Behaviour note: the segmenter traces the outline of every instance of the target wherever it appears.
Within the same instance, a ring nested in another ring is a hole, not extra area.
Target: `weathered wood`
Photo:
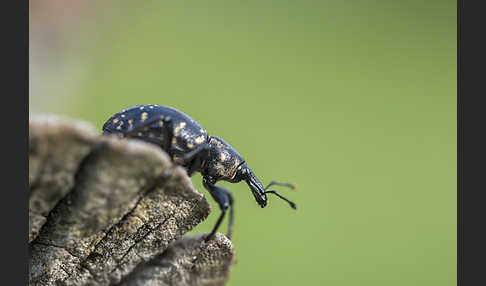
[[[230,241],[222,235],[204,247],[199,260],[195,264],[188,258],[203,238],[180,238],[183,234],[192,229],[209,215],[210,207],[203,195],[194,188],[184,169],[173,164],[167,154],[155,145],[136,140],[125,140],[114,137],[98,136],[87,123],[70,122],[54,117],[31,118],[29,134],[29,180],[30,184],[29,235],[29,276],[30,285],[114,285],[118,283],[129,285],[223,285],[228,279],[233,261],[233,249]],[[147,265],[159,265],[162,257],[167,257],[167,253],[172,253],[171,263],[178,266],[174,268],[148,267]],[[181,279],[173,278],[176,271]]]
[[[201,240],[201,236],[186,237],[178,240],[174,243],[163,253],[148,263],[139,264],[137,268],[118,285],[121,286],[131,286],[144,285],[148,286],[165,285],[224,285],[231,269],[234,256],[233,249],[231,243],[224,235],[217,233],[216,237],[205,246],[199,254],[198,259],[199,264],[194,265],[192,262],[195,253],[194,249],[198,247]]]
[[[29,243],[33,240],[44,223],[47,215],[58,202],[74,186],[74,176],[81,161],[89,152],[95,140],[96,135],[93,127],[83,122],[71,122],[57,117],[49,116],[35,117],[30,120],[29,135]]]

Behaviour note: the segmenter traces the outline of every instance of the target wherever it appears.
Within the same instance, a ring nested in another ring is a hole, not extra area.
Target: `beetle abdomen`
[[[109,119],[105,123],[102,128],[104,133],[115,134],[119,133],[123,134],[146,121],[151,119],[155,116],[168,116],[167,112],[161,110],[160,106],[154,105],[140,105],[128,108],[127,108],[115,114]],[[162,128],[163,126],[162,120],[153,123],[149,127],[156,128]]]
[[[163,149],[168,152],[177,164],[180,157],[194,148],[198,145],[207,143],[208,135],[205,129],[197,122],[182,112],[169,107],[156,105],[139,105],[122,110],[111,117],[103,126],[103,134],[116,134],[122,137],[126,137],[126,133],[148,123],[150,123],[127,137],[135,138],[159,145]]]

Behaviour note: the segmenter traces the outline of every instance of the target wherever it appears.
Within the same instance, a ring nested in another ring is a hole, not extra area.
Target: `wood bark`
[[[50,116],[39,116],[30,119],[29,135],[29,285],[224,285],[228,280],[234,261],[234,250],[230,241],[220,233],[200,250],[201,235],[182,237],[186,233],[210,215],[210,207],[203,194],[194,188],[186,172],[182,167],[174,165],[167,154],[157,146],[145,142],[100,135],[87,123]],[[200,252],[199,259],[194,263],[193,256]]]

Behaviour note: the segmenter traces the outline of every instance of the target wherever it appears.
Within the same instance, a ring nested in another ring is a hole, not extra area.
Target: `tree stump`
[[[90,124],[52,116],[39,116],[30,119],[29,126],[29,285],[224,285],[228,279],[234,262],[234,250],[230,241],[220,233],[201,250],[198,261],[192,262],[204,235],[181,237],[206,218],[210,212],[210,207],[203,194],[195,189],[183,168],[172,163],[168,155],[157,146],[141,141],[99,135]]]

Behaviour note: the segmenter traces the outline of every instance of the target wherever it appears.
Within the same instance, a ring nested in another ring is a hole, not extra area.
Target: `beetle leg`
[[[228,231],[226,236],[230,239],[231,239],[233,226],[234,218],[234,212],[233,197],[230,191],[227,189],[221,186],[218,187],[220,191],[226,194],[228,200],[229,206],[229,218]]]
[[[230,206],[230,218],[228,236],[231,237],[232,228],[233,224],[233,213],[232,209],[233,199],[229,191],[225,188],[221,186],[211,185],[204,184],[213,198],[218,204],[222,212],[211,232],[205,239],[206,242],[212,239],[214,235],[219,227],[226,213],[226,211]]]
[[[232,230],[233,226],[233,197],[229,190],[224,187],[211,184],[209,184],[203,179],[203,185],[209,192],[213,198],[218,204],[222,212],[210,234],[206,236],[199,246],[197,250],[197,254],[193,257],[193,264],[197,261],[200,253],[205,244],[212,239],[220,225],[225,215],[228,208],[230,208],[229,221],[229,225],[228,232],[226,236],[231,239]]]

